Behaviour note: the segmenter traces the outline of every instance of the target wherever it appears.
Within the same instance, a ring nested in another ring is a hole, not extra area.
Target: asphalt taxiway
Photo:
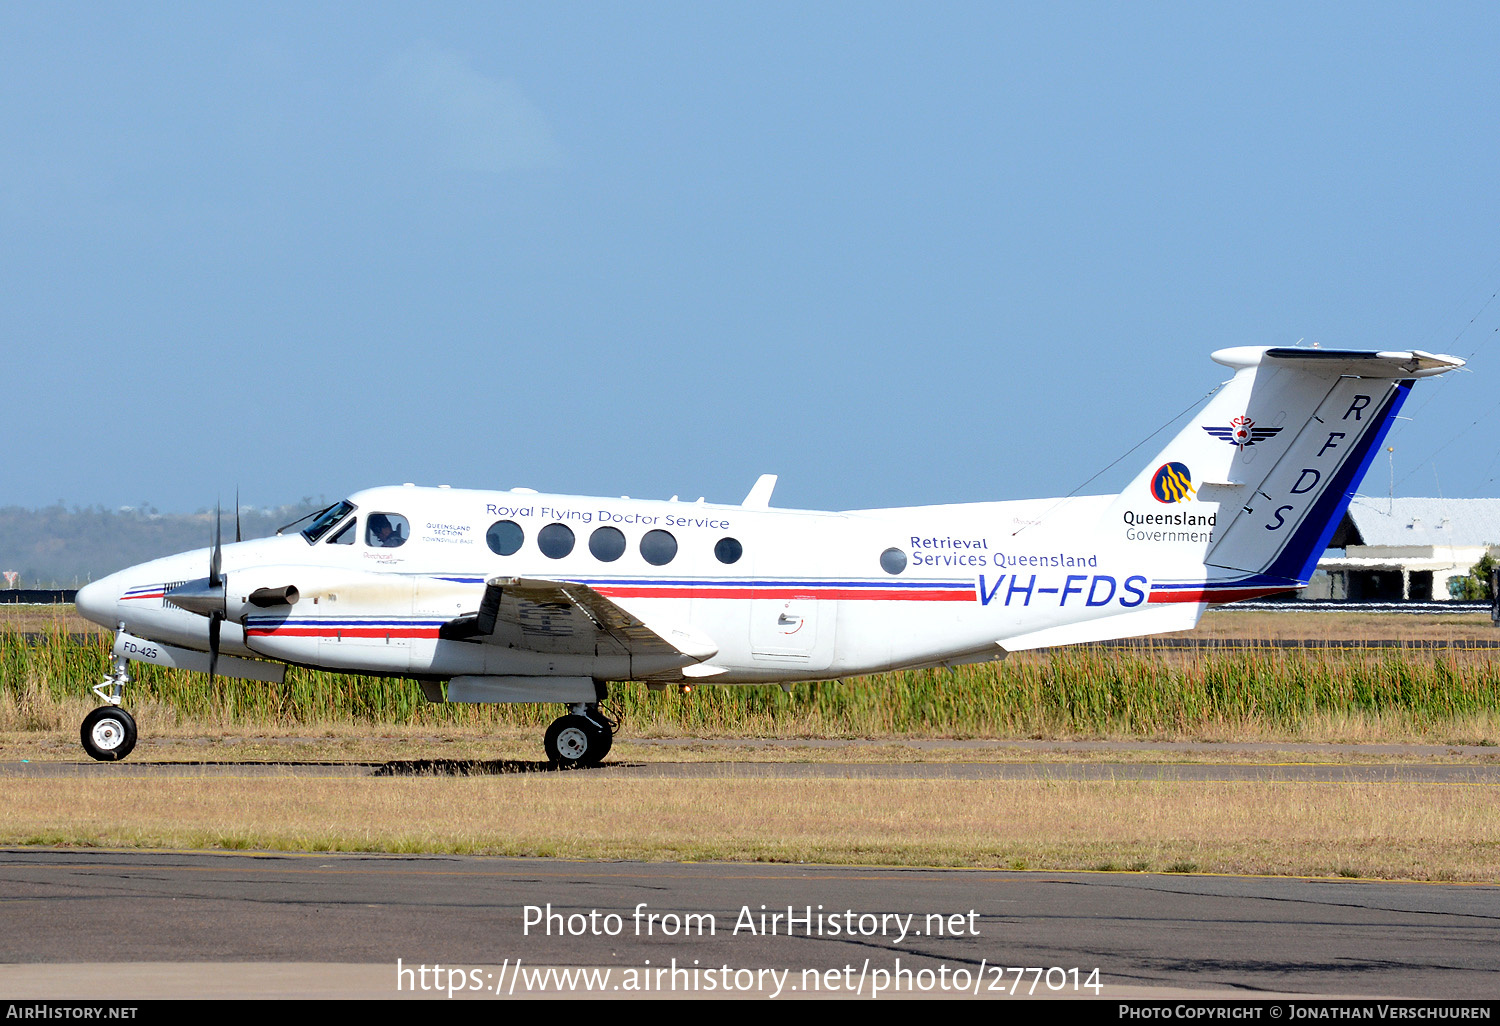
[[[1010,998],[1016,983],[1036,997],[1157,997],[1183,994],[1258,997],[1275,994],[1425,998],[1496,998],[1500,992],[1494,937],[1500,924],[1500,888],[1303,879],[732,864],[577,863],[557,860],[446,856],[186,853],[23,849],[0,852],[0,992],[11,998],[262,996],[442,997],[459,969],[460,997],[512,997],[576,991],[528,971],[577,966],[611,970],[587,996],[712,996],[705,974],[776,968],[781,996],[840,996],[909,974],[913,985],[962,980],[969,996]],[[640,991],[641,972],[660,971],[657,991]],[[756,981],[744,994],[770,995],[775,975]],[[1099,992],[1085,986],[1096,968]]]
[[[862,997],[906,971],[919,996],[956,996],[959,979],[970,997],[1166,998],[1181,995],[1500,999],[1500,887],[1344,880],[787,865],[604,863],[461,856],[50,850],[0,850],[0,996],[30,999],[209,997],[445,997],[506,997],[567,994],[579,997],[846,996],[857,986]],[[1494,786],[1500,771],[1484,751],[1363,749],[1352,764],[1297,760],[1331,753],[1277,747],[1279,762],[1112,762],[1106,743],[1089,742],[1086,761],[1010,761],[810,762],[616,761],[586,772],[619,779],[827,778],[1410,782],[1457,786]],[[539,761],[413,760],[344,763],[152,762],[12,762],[0,764],[0,778],[130,777],[466,775],[555,772]],[[544,971],[580,967],[612,973],[584,987]],[[781,978],[732,976],[742,970],[783,972]],[[722,974],[710,991],[708,969]]]

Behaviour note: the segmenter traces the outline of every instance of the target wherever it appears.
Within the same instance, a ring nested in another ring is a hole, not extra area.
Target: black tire
[[[92,758],[99,761],[118,761],[123,759],[133,750],[137,737],[137,727],[133,718],[125,709],[114,706],[104,706],[94,710],[85,717],[81,724],[80,735],[83,747]]]
[[[546,732],[544,744],[547,756],[551,763],[561,769],[569,769],[597,764],[609,747],[608,741],[595,723],[581,715],[571,714],[561,717],[553,722]]]
[[[598,748],[597,754],[593,755],[591,764],[601,763],[607,756],[612,746],[613,734],[612,728],[607,724],[602,725],[594,724]]]

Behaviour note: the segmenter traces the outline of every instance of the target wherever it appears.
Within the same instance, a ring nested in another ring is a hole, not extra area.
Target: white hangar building
[[[1355,601],[1445,601],[1450,600],[1449,579],[1466,576],[1487,550],[1500,550],[1500,499],[1382,498],[1358,496],[1353,499],[1318,566],[1319,573],[1299,597]]]

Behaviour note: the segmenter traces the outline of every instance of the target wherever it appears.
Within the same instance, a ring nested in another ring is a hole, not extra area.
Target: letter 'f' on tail
[[[1307,581],[1415,380],[1462,367],[1461,359],[1418,352],[1377,352],[1245,347],[1215,351],[1213,359],[1236,370],[1234,376],[1117,498],[1107,519],[1147,527],[1159,553],[1182,569],[1180,580],[1153,582],[1151,602],[1225,602],[1293,589]]]

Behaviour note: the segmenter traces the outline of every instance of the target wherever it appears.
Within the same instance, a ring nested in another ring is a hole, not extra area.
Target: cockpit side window
[[[315,543],[331,528],[356,509],[352,503],[344,500],[319,512],[314,518],[311,524],[301,532],[310,545]]]
[[[408,538],[408,520],[400,514],[375,512],[369,515],[366,521],[365,541],[368,546],[378,548],[393,548],[401,546]]]
[[[326,544],[347,545],[352,545],[358,537],[356,529],[357,518],[350,518],[346,524],[332,536]]]

